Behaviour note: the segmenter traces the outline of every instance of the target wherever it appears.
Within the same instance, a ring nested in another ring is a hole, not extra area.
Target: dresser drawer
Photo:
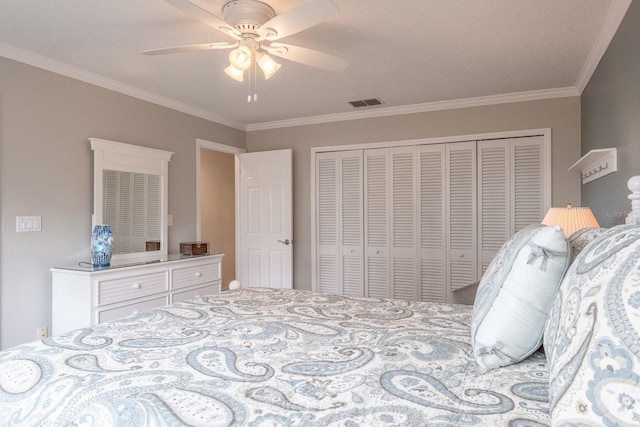
[[[203,296],[210,295],[215,295],[219,293],[219,289],[220,287],[219,283],[215,283],[193,289],[172,293],[172,303],[185,301]]]
[[[107,280],[102,280],[98,282],[98,306],[144,297],[169,290],[168,289],[167,271],[158,272]]]
[[[141,311],[164,306],[169,303],[168,296],[161,297],[122,306],[106,310],[98,311],[97,320],[98,323],[106,322],[119,319],[131,315],[135,314]]]
[[[220,263],[208,263],[199,265],[173,269],[172,272],[172,289],[178,289],[204,283],[217,281],[221,279],[220,267]]]

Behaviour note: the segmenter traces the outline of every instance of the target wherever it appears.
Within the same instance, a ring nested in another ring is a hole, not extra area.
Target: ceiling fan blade
[[[214,15],[208,11],[193,3],[188,0],[163,0],[167,3],[189,15],[236,39],[241,39],[241,33],[233,27],[220,18]]]
[[[258,30],[259,37],[258,40],[275,40],[280,39],[304,30],[320,23],[328,19],[339,12],[339,8],[333,4],[331,0],[309,0],[307,2],[292,8],[276,16],[261,26]]]
[[[269,45],[262,44],[262,48],[270,54],[295,62],[319,68],[335,71],[343,71],[349,66],[349,62],[341,58],[318,51],[288,44],[277,43],[273,43]]]
[[[153,49],[140,52],[146,55],[160,55],[178,53],[199,51],[217,49],[227,49],[237,47],[239,43],[227,43],[221,42],[219,43],[213,43],[195,44],[179,46],[165,48]]]

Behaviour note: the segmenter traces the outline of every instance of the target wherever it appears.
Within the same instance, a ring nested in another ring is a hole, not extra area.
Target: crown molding
[[[605,53],[609,45],[616,33],[626,13],[633,0],[613,0],[609,10],[602,29],[590,52],[578,78],[576,84],[576,88],[581,96],[588,83]]]
[[[580,95],[574,86],[562,88],[539,90],[461,99],[383,108],[378,108],[362,111],[332,114],[252,124],[246,126],[246,131],[254,131],[317,124],[332,122],[354,120],[437,111],[519,102],[565,97],[571,97]]]
[[[246,131],[246,124],[229,120],[223,117],[159,95],[143,90],[134,87],[64,63],[0,42],[0,56],[81,81],[126,95],[187,114],[241,130]]]

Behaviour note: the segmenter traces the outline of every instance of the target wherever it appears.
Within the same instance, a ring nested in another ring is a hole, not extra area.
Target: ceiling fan
[[[245,71],[256,65],[260,67],[267,79],[274,75],[280,67],[268,54],[306,65],[334,71],[344,71],[350,64],[345,60],[329,54],[298,46],[276,42],[280,39],[307,29],[328,19],[340,11],[330,0],[310,0],[277,15],[271,6],[258,0],[232,0],[223,5],[221,18],[188,0],[163,0],[171,5],[233,38],[234,42],[218,42],[178,46],[142,51],[147,55],[157,55],[217,49],[233,49],[229,55],[230,65],[225,69],[225,73],[235,80],[243,81]]]

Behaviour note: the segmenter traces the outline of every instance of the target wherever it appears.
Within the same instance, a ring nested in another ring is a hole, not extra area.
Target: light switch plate
[[[16,232],[41,232],[41,225],[42,221],[41,216],[16,216]]]

